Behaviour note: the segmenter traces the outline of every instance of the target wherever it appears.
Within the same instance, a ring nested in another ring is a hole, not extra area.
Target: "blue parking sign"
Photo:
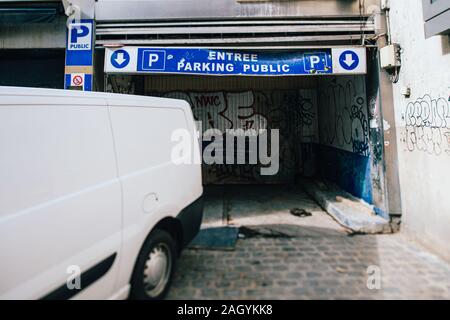
[[[163,48],[141,47],[123,47],[121,48],[107,48],[105,54],[105,73],[146,73],[189,74],[225,75],[232,76],[236,75],[263,76],[310,75],[321,74],[333,74],[331,48],[317,49],[309,49],[282,51],[262,51],[227,49],[190,48]]]
[[[316,52],[312,53],[306,53],[304,54],[305,66],[305,70],[310,72],[311,73],[329,71],[330,69],[328,58],[328,54],[325,52]]]
[[[84,82],[82,86],[76,86],[81,88],[86,91],[91,91],[93,82],[92,80],[93,76],[93,43],[94,21],[90,19],[83,19],[76,21],[74,21],[68,25],[66,49],[65,70],[65,87],[66,89],[74,87],[73,83],[70,80],[73,74],[84,74]]]
[[[66,52],[66,65],[73,66],[92,66],[93,52],[93,20],[80,20],[79,22],[71,23],[68,28],[68,38]]]
[[[137,71],[164,71],[166,63],[166,50],[157,50],[153,49],[140,48],[138,51],[138,58]]]
[[[90,37],[91,35],[92,25],[89,23],[75,23],[70,25],[69,36],[68,50],[90,50],[92,45]]]

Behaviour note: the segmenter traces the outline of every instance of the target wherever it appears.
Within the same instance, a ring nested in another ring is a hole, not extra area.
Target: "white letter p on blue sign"
[[[152,67],[153,63],[157,62],[159,59],[159,58],[158,54],[152,53],[150,54],[149,55],[149,59],[148,63],[149,67]]]

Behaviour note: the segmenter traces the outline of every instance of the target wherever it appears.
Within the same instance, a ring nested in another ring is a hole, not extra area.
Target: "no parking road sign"
[[[80,87],[84,86],[85,76],[84,74],[71,74],[71,86]]]

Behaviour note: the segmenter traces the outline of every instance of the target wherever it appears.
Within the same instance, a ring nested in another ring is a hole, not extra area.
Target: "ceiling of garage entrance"
[[[129,0],[125,1],[109,0],[98,0],[96,4],[96,21],[154,20],[195,19],[230,18],[244,17],[251,18],[283,17],[332,16],[360,15],[360,3],[364,14],[371,14],[374,6],[379,6],[380,0],[257,0]]]
[[[370,15],[373,11],[378,0],[324,0],[304,1],[206,0],[171,0],[121,1],[101,0],[96,3],[97,45],[113,44],[165,46],[233,46],[237,47],[250,46],[267,46],[338,45],[350,45],[360,42],[362,35],[370,39],[375,33],[375,23]],[[360,2],[365,5],[360,7]]]

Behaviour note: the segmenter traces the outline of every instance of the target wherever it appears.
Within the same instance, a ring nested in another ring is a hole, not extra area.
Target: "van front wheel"
[[[150,235],[144,244],[139,255],[131,281],[131,290],[130,299],[156,300],[164,298],[169,289],[176,260],[176,254],[177,250],[175,241],[169,233],[163,230],[155,229]]]

